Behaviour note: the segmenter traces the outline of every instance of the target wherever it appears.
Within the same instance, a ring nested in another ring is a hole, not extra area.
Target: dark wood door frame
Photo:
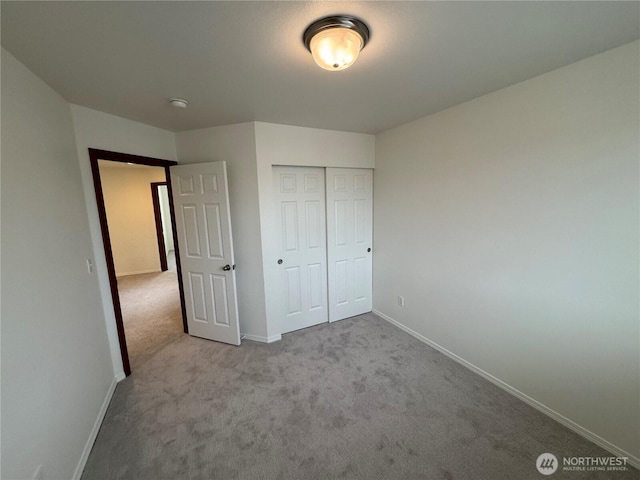
[[[173,232],[177,274],[178,281],[184,332],[188,334],[188,329],[180,260],[176,229],[171,180],[169,167],[177,164],[178,162],[90,148],[88,150],[90,159],[99,218],[100,223],[112,298],[124,372],[127,377],[131,374],[131,370],[126,342],[122,313],[117,284],[117,280],[109,231],[98,160],[105,160],[151,166],[164,167],[168,193],[172,228]]]
[[[167,182],[151,182],[151,190],[157,238],[161,271],[167,271],[168,269],[165,240],[164,239],[164,226],[161,211],[159,193],[159,186],[167,186]]]

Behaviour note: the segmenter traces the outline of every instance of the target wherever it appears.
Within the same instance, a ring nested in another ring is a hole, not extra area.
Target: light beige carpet
[[[170,257],[168,261],[170,270],[164,272],[126,276],[118,278],[118,285],[127,345],[132,372],[166,346],[184,335],[180,304],[175,261]]]

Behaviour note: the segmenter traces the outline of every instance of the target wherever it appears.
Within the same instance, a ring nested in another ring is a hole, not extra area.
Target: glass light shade
[[[318,32],[311,40],[309,46],[313,57],[318,66],[324,69],[332,71],[342,70],[353,64],[356,60],[363,46],[363,40],[361,36],[353,30],[346,28],[331,28]]]

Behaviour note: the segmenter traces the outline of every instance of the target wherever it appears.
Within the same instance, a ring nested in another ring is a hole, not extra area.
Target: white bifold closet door
[[[327,296],[327,265],[326,242],[325,193],[324,168],[284,167],[274,166],[273,171],[273,183],[276,200],[276,225],[278,229],[278,257],[276,261],[280,268],[280,286],[279,304],[281,312],[281,332],[286,333],[328,321]]]
[[[328,278],[329,321],[335,321],[372,311],[372,191],[373,173],[370,169],[326,168],[327,238]]]

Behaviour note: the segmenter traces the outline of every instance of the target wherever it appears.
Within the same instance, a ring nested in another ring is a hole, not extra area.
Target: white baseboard
[[[278,341],[280,341],[282,336],[280,334],[267,337],[248,334],[240,334],[243,339],[264,343],[272,343]]]
[[[92,448],[96,439],[110,402],[115,390],[117,384],[117,380],[115,377],[114,379],[109,387],[92,429],[81,456],[73,475],[72,480],[80,480],[82,474]]]
[[[115,381],[118,383],[126,378],[124,371],[120,371],[115,374]]]
[[[450,358],[468,369],[481,376],[500,388],[514,396],[590,441],[601,447],[616,456],[621,457],[627,457],[629,464],[640,469],[640,458],[633,455],[620,448],[594,433],[576,423],[550,408],[476,366],[443,347],[383,313],[373,308],[373,313]]]
[[[152,273],[161,273],[161,269],[152,269],[148,270],[149,269],[145,270],[127,272],[121,272],[123,273],[118,272],[117,275],[118,279],[120,277],[126,276],[143,274]]]

